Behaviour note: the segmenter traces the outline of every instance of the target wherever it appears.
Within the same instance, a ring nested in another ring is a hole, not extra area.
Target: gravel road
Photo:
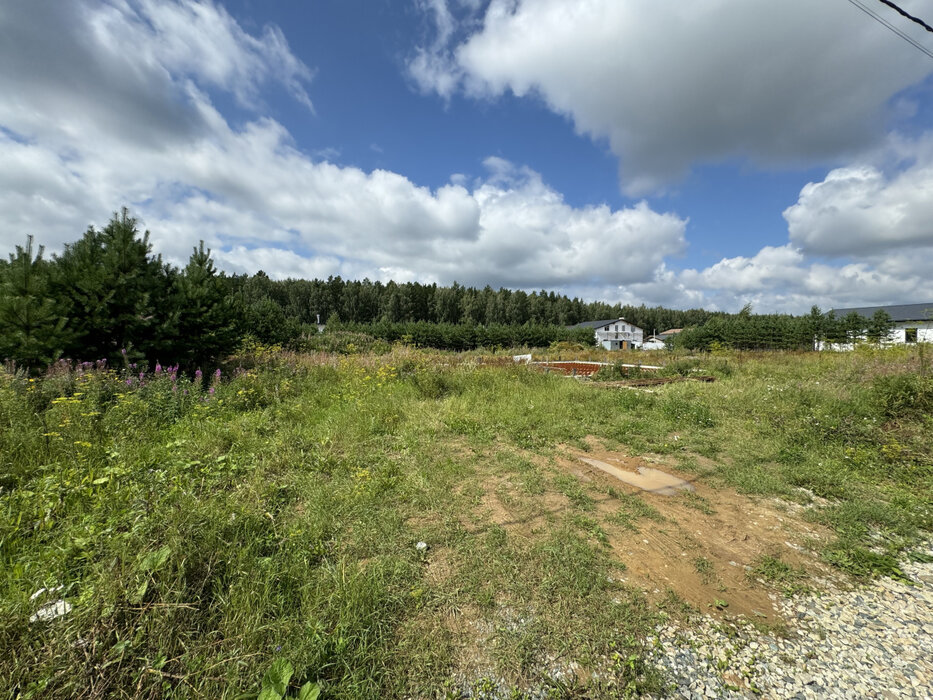
[[[694,699],[709,698],[933,698],[933,563],[906,563],[902,567],[913,585],[882,578],[852,590],[774,599],[788,623],[786,636],[765,635],[750,626],[736,631],[707,616],[700,616],[685,628],[667,626],[658,630],[653,661],[667,672],[672,682],[671,696]],[[927,546],[927,555],[933,557],[933,543]]]

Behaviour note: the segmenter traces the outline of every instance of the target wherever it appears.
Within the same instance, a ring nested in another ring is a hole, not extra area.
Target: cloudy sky
[[[241,0],[15,0],[0,3],[0,252],[8,253],[30,233],[53,252],[125,204],[151,232],[155,249],[179,264],[203,238],[222,268],[285,277],[343,277],[555,289],[589,299],[735,310],[749,302],[759,311],[933,301],[933,60],[848,0],[321,0],[314,2]],[[875,0],[856,1],[933,53],[933,36]],[[930,2],[902,0],[902,7],[933,22]]]

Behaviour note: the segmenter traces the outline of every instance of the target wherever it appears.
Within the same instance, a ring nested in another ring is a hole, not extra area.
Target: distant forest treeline
[[[288,323],[314,324],[319,313],[322,322],[330,320],[356,324],[412,322],[483,325],[522,325],[527,324],[569,326],[583,321],[624,318],[650,333],[701,324],[711,318],[728,314],[695,309],[684,311],[664,308],[588,302],[544,290],[529,293],[519,290],[465,287],[456,283],[447,287],[434,284],[383,282],[367,280],[351,281],[335,277],[324,280],[293,279],[274,281],[261,272],[251,276],[230,276],[229,284],[248,306],[269,300],[277,305]]]
[[[39,370],[60,357],[84,360],[107,360],[111,366],[156,361],[189,369],[203,367],[232,352],[247,335],[262,343],[315,347],[318,317],[334,328],[391,341],[401,339],[423,345],[458,350],[482,346],[545,345],[558,341],[593,342],[590,330],[567,331],[565,327],[583,321],[624,317],[649,333],[687,327],[678,342],[688,349],[706,349],[715,344],[738,348],[811,348],[815,337],[841,341],[867,331],[877,337],[885,319],[832,319],[815,310],[808,316],[736,314],[588,302],[547,291],[533,292],[429,284],[362,281],[289,279],[276,282],[260,271],[253,275],[227,275],[216,270],[203,242],[182,270],[165,263],[152,253],[148,232],[140,235],[136,220],[123,208],[101,231],[91,228],[78,240],[47,260],[31,240],[0,264],[0,358]]]

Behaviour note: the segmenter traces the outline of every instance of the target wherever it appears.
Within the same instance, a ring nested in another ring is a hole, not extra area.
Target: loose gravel
[[[766,634],[749,624],[737,627],[719,622],[708,616],[698,616],[683,628],[670,625],[659,628],[654,643],[653,661],[671,678],[671,696],[698,700],[706,698],[885,698],[933,698],[933,563],[904,563],[901,568],[912,582],[908,584],[883,578],[851,590],[774,599],[787,623],[783,635]],[[927,547],[926,555],[933,558],[933,543]]]

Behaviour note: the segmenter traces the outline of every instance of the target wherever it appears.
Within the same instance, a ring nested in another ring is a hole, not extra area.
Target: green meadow
[[[42,377],[0,372],[0,695],[21,698],[288,698],[523,697],[534,690],[550,697],[628,697],[665,691],[665,679],[648,661],[648,638],[659,621],[681,614],[684,604],[675,593],[647,603],[642,590],[621,580],[628,564],[613,535],[651,524],[656,512],[637,494],[623,493],[560,468],[561,454],[598,445],[631,455],[658,455],[704,485],[801,506],[801,517],[833,534],[818,546],[821,560],[852,579],[901,575],[897,563],[933,530],[933,380],[923,346],[834,354],[717,352],[694,357],[666,353],[649,356],[668,375],[711,374],[715,383],[681,382],[641,390],[604,387],[514,364],[508,355],[430,352],[397,345],[379,354],[299,354],[260,348],[226,362],[218,375],[188,377],[166,368],[141,375],[99,367],[56,364]],[[789,566],[774,558],[760,562],[762,575],[801,586]],[[522,517],[517,525],[487,516],[491,496]],[[708,573],[710,562],[697,558],[697,572]],[[613,502],[613,518],[594,503]]]

